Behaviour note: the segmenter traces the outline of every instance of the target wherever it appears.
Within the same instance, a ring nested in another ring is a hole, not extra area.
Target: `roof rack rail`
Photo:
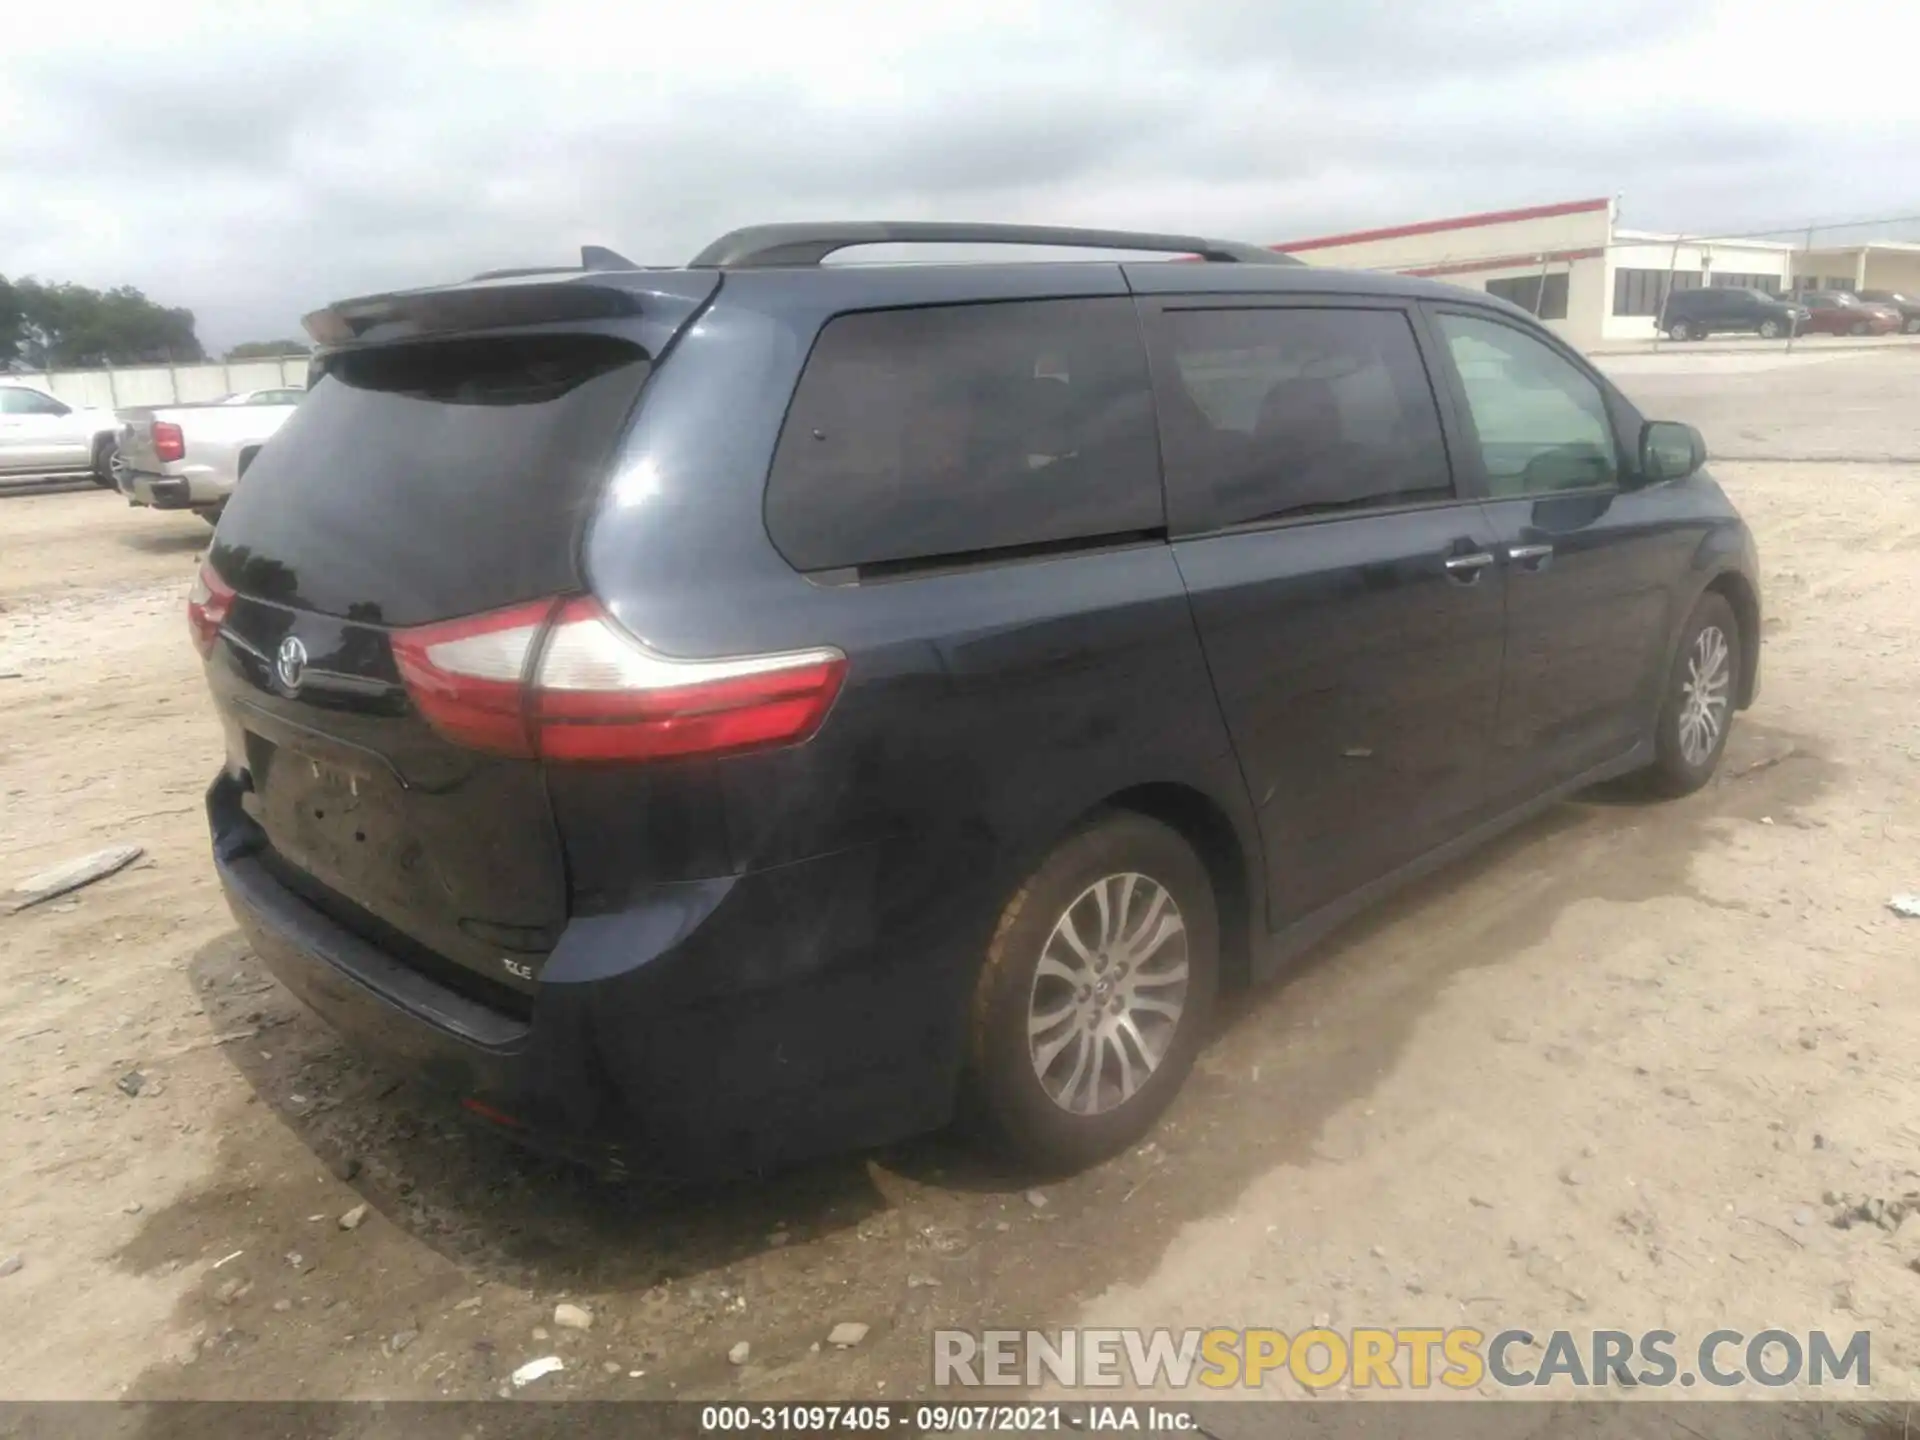
[[[1291,256],[1254,244],[1174,234],[1011,224],[928,222],[854,222],[833,224],[793,223],[746,227],[721,236],[692,259],[690,268],[734,269],[815,266],[837,251],[859,245],[904,243],[1005,244],[1144,251],[1196,256],[1210,262],[1298,265],[1304,263]]]

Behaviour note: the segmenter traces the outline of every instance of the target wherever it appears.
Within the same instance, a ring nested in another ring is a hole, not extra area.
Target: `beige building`
[[[1615,201],[1597,198],[1441,219],[1353,233],[1284,242],[1274,246],[1309,263],[1428,276],[1501,296],[1530,310],[1580,348],[1652,338],[1661,303],[1669,289],[1745,285],[1775,293],[1791,288],[1796,270],[1792,245],[1750,240],[1693,238],[1617,228]],[[1920,247],[1875,246],[1872,251],[1912,248],[1920,261]]]
[[[1794,287],[1856,291],[1871,290],[1920,295],[1920,244],[1893,242],[1871,242],[1855,246],[1803,249],[1793,254]]]

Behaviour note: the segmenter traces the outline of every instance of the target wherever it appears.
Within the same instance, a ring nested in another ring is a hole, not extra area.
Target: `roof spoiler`
[[[608,248],[595,245],[583,245],[581,249],[581,263],[576,267],[559,267],[545,266],[498,269],[482,272],[472,277],[470,282],[551,274],[573,274],[596,271],[627,271],[661,267],[643,267]]]
[[[640,295],[617,284],[595,284],[574,272],[511,272],[491,278],[509,280],[524,275],[526,283],[484,285],[464,284],[435,289],[375,295],[341,301],[305,315],[302,326],[320,347],[336,347],[367,339],[377,330],[381,340],[422,337],[437,333],[611,319],[640,313]]]
[[[867,222],[827,224],[799,223],[756,226],[733,231],[712,242],[689,263],[691,268],[732,269],[817,266],[833,253],[854,246],[891,243],[1028,245],[1088,249],[1145,251],[1196,257],[1207,262],[1300,265],[1296,258],[1256,244],[1185,235],[1030,225],[933,222]]]

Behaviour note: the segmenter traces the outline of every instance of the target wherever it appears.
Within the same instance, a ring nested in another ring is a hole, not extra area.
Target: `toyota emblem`
[[[307,651],[302,641],[296,636],[289,635],[281,643],[278,649],[275,666],[278,679],[288,691],[298,690],[308,662]]]

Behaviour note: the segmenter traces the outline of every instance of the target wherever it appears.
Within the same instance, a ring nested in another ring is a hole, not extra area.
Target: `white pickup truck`
[[[74,406],[33,385],[0,380],[0,473],[43,473],[88,470],[102,486],[111,484],[116,418],[110,411]]]
[[[193,511],[213,524],[253,457],[293,412],[304,392],[291,388],[247,392],[206,403],[121,410],[114,483],[131,504]]]

